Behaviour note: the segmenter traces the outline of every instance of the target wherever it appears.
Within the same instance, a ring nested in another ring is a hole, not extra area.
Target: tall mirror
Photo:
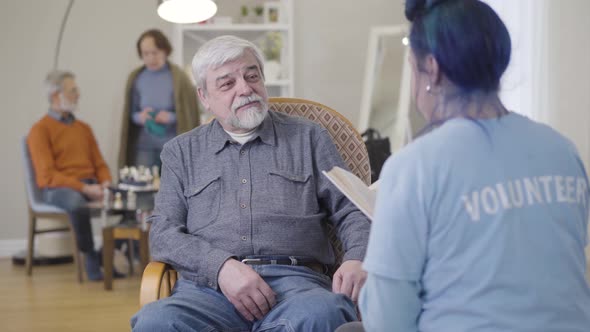
[[[406,38],[408,29],[406,25],[390,26],[374,27],[370,30],[367,61],[366,63],[359,129],[363,131],[369,128],[375,129],[383,136],[389,137],[392,153],[394,153],[410,141],[423,125],[423,120],[414,112],[410,112],[413,107],[410,96],[410,66],[408,60],[409,49]]]

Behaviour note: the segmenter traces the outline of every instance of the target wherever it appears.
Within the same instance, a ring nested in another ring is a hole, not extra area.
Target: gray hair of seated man
[[[52,95],[56,93],[62,91],[62,85],[63,81],[67,78],[75,78],[75,76],[72,72],[60,70],[53,70],[48,73],[44,82],[46,88],[48,100],[51,102]]]
[[[215,69],[227,63],[235,60],[241,57],[246,51],[250,51],[256,59],[260,68],[263,79],[264,77],[264,62],[261,50],[256,45],[249,41],[235,36],[225,35],[210,40],[201,46],[193,58],[192,63],[192,67],[193,75],[196,81],[197,88],[202,88],[205,94],[207,90],[206,83],[206,77],[208,69]]]

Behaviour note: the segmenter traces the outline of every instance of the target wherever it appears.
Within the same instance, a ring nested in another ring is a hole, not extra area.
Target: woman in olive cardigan
[[[148,30],[141,35],[137,42],[137,51],[144,64],[130,73],[126,84],[118,165],[120,169],[126,165],[140,165],[151,166],[149,160],[153,160],[152,164],[160,165],[159,160],[159,151],[166,140],[174,136],[190,130],[199,125],[199,114],[195,88],[191,81],[179,66],[170,63],[167,59],[172,50],[170,43],[160,30]],[[145,156],[146,149],[150,149],[147,160]],[[151,105],[168,105],[166,106],[153,106]]]

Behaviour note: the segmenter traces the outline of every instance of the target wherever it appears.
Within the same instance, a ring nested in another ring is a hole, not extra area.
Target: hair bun
[[[447,0],[406,0],[405,5],[405,15],[408,20],[412,22],[418,17],[424,15],[434,7],[446,1]]]
[[[426,0],[406,0],[405,3],[405,15],[407,19],[411,22],[418,16],[425,11],[426,7]]]

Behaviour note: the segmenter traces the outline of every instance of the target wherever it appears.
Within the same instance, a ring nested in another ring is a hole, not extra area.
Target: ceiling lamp
[[[157,10],[158,15],[164,20],[175,23],[195,23],[204,21],[214,16],[217,11],[217,5],[211,0],[161,0]]]

